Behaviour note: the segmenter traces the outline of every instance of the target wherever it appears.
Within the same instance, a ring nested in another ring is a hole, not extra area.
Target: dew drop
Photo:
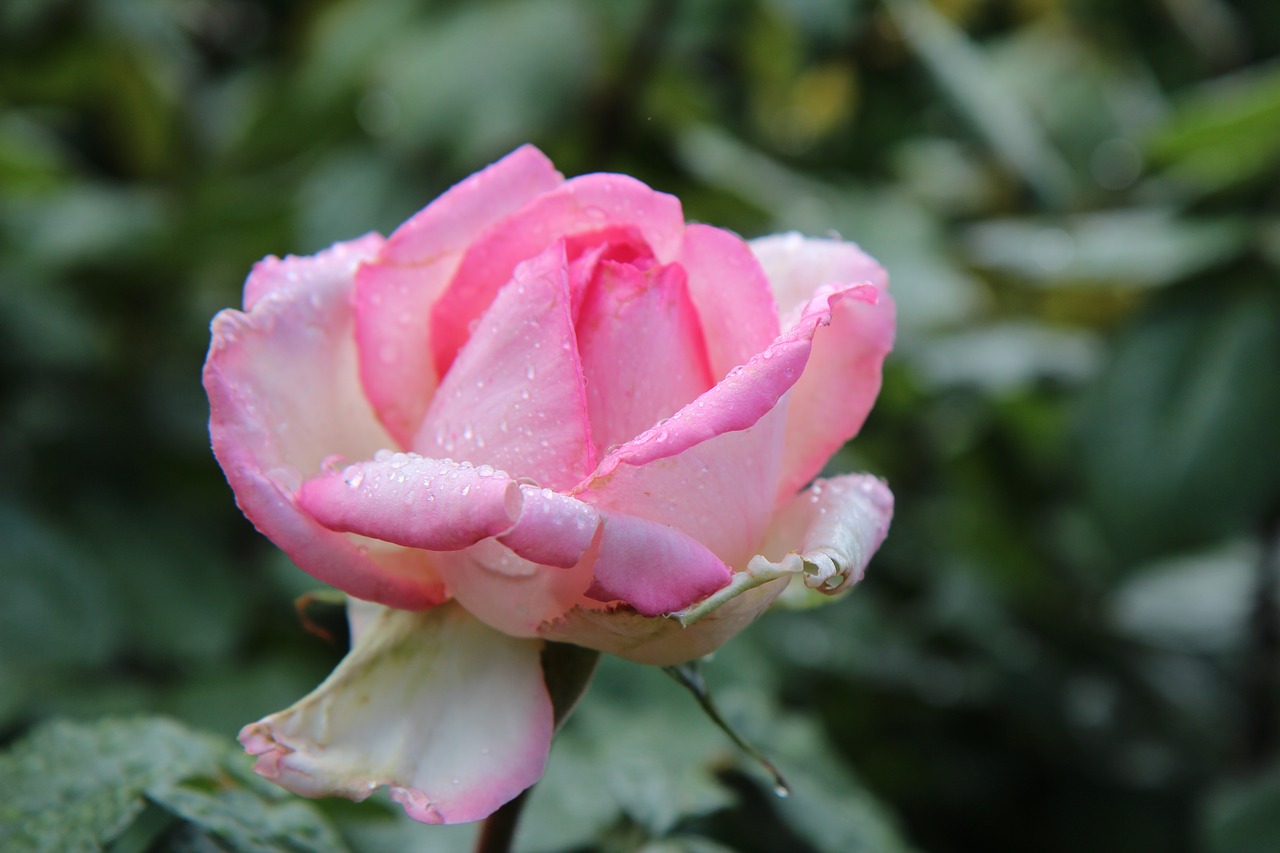
[[[343,472],[342,477],[345,484],[352,488],[356,488],[360,486],[364,479],[364,473],[358,465],[349,465]]]

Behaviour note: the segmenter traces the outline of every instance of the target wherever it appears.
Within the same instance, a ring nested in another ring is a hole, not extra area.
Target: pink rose
[[[383,784],[414,818],[432,823],[482,819],[539,778],[554,725],[539,658],[545,638],[574,643],[646,663],[671,664],[708,653],[750,622],[796,576],[812,589],[833,594],[856,582],[887,531],[893,498],[876,478],[855,474],[809,484],[832,453],[857,432],[878,394],[882,361],[893,343],[894,314],[883,269],[851,243],[787,234],[747,243],[719,228],[685,223],[679,201],[622,175],[592,174],[566,181],[538,150],[525,146],[448,191],[385,239],[374,233],[308,257],[267,258],[255,266],[244,287],[244,309],[219,313],[205,370],[213,447],[245,515],[305,572],[351,595],[352,651],[328,680],[294,707],[246,727],[240,736],[260,773],[301,794],[364,797]]]

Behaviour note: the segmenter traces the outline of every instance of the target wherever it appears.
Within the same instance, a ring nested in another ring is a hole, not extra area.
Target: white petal
[[[385,784],[411,818],[428,823],[459,823],[483,819],[540,778],[548,755],[553,726],[552,711],[540,665],[542,641],[515,639],[488,628],[455,604],[446,604],[421,613],[384,609],[375,618],[362,606],[354,648],[324,683],[294,706],[243,728],[239,737],[248,752],[258,756],[256,772],[303,796],[339,795],[360,801]]]

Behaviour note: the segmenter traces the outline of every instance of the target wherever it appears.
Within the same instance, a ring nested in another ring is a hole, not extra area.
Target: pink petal
[[[458,550],[511,529],[521,512],[521,495],[518,484],[504,474],[446,460],[421,457],[415,454],[381,452],[372,460],[351,465],[341,472],[310,479],[303,484],[297,495],[298,504],[330,530],[351,532],[411,548],[438,551]]]
[[[483,314],[520,262],[538,255],[558,238],[628,226],[637,228],[660,262],[670,262],[678,252],[683,228],[683,215],[678,199],[654,191],[635,179],[620,175],[594,174],[571,179],[550,192],[544,193],[476,241],[467,252],[452,281],[432,312],[430,337],[439,376],[445,373],[469,336],[470,324]]]
[[[245,515],[305,572],[356,597],[412,610],[440,602],[444,591],[423,556],[402,549],[369,548],[321,526],[297,506],[292,495],[304,478],[319,473],[325,460],[335,455],[363,456],[390,442],[362,396],[358,380],[350,294],[357,265],[378,251],[382,238],[372,235],[308,257],[268,258],[255,266],[245,287],[246,312],[223,310],[213,321],[213,338],[203,375],[211,406],[210,430],[214,451]]]
[[[712,386],[711,378],[698,319],[685,285],[685,273],[679,265],[655,266],[643,272],[632,265],[605,261],[597,267],[578,319],[577,328],[593,440],[598,448],[624,442],[671,414]]]
[[[705,225],[696,224],[686,227],[679,261],[688,274],[688,287],[702,324],[713,378],[718,379],[766,348],[779,334],[778,310],[768,279],[747,244],[731,232]]]
[[[781,510],[771,528],[761,555],[754,557],[749,565],[752,570],[774,567],[797,572],[810,588],[829,595],[841,592],[861,580],[867,565],[886,537],[893,513],[893,496],[885,484],[871,475],[852,474],[825,480],[818,480],[806,491],[793,497]]]
[[[340,473],[309,479],[298,492],[298,503],[318,521],[331,530],[351,532],[398,545],[430,551],[458,551],[485,539],[498,536],[507,547],[522,557],[565,569],[577,565],[593,540],[600,519],[595,509],[574,499],[531,486],[522,486],[505,473],[488,467],[422,457],[415,454],[380,452],[374,460],[353,464]]]
[[[883,361],[893,346],[895,330],[895,308],[889,295],[873,286],[864,285],[831,290],[825,298],[830,303],[831,323],[814,337],[812,354],[803,373],[791,391],[778,496],[779,502],[786,500],[821,471],[827,460],[860,430],[880,391]]]
[[[524,146],[449,190],[398,228],[376,261],[360,270],[356,294],[357,328],[362,384],[383,423],[401,447],[407,447],[425,412],[437,384],[430,339],[430,310],[457,268],[465,249],[483,230],[562,182],[562,177],[542,153],[532,146]]]
[[[463,180],[397,228],[388,240],[381,259],[399,264],[412,265],[427,262],[437,255],[465,247],[484,229],[510,215],[531,200],[563,183],[563,177],[548,158],[534,146],[526,144],[484,169]]]
[[[517,268],[514,279],[501,292],[480,321],[439,390],[412,446],[424,455],[453,457],[492,465],[553,488],[564,488],[580,480],[594,463],[583,381],[571,319],[571,302],[563,244],[556,242],[540,255]]]
[[[871,283],[881,290],[887,289],[888,276],[884,269],[854,243],[833,239],[807,238],[794,232],[756,239],[750,242],[750,248],[763,268],[775,295],[780,314],[784,316],[811,300],[820,286]]]
[[[439,555],[438,566],[451,594],[475,617],[505,634],[518,637],[536,637],[540,624],[559,617],[580,602],[591,581],[595,550],[587,550],[576,565],[569,568],[553,568],[524,559],[502,544],[500,540],[483,540],[465,551]]]
[[[521,485],[522,508],[514,526],[498,537],[498,541],[517,555],[536,564],[562,568],[571,568],[577,565],[594,538],[600,519],[598,511],[590,505],[552,490],[529,485]]]
[[[783,457],[783,429],[789,422],[785,395],[806,370],[815,333],[832,319],[827,298],[812,300],[797,324],[745,364],[733,369],[721,382],[669,419],[607,455],[590,478],[574,490],[604,511],[625,512],[673,526],[698,540],[729,565],[740,568],[756,550],[775,508],[779,473]]]
[[[445,604],[421,614],[385,609],[366,625],[347,657],[317,690],[288,709],[245,727],[238,737],[249,753],[258,756],[254,770],[283,787],[308,797],[336,795],[360,801],[384,785],[412,818],[427,823],[462,823],[483,819],[538,780],[544,770],[553,729],[552,708],[539,662],[543,642],[512,638],[488,628],[454,604]]]
[[[592,584],[586,592],[587,597],[604,602],[619,600],[628,604],[643,616],[656,616],[689,606],[729,583],[731,571],[722,561],[697,541],[666,525],[622,513],[610,513],[604,519],[599,552],[594,565]]]

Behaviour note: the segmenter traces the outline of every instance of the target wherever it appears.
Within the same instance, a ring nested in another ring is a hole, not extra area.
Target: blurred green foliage
[[[622,170],[681,197],[689,216],[755,235],[789,228],[856,238],[891,270],[902,323],[881,401],[862,434],[831,465],[886,475],[899,499],[893,531],[866,582],[835,607],[768,615],[706,667],[724,712],[783,767],[796,793],[780,801],[671,681],[612,660],[557,742],[546,781],[535,790],[517,846],[524,851],[1192,851],[1280,850],[1280,271],[1280,9],[1270,0],[802,0],[413,2],[409,0],[5,0],[0,9],[0,733],[13,747],[0,761],[4,849],[73,849],[15,828],[22,808],[83,832],[81,850],[466,850],[474,830],[411,825],[387,804],[286,806],[243,773],[248,760],[220,750],[239,726],[308,692],[342,654],[299,628],[289,601],[313,585],[242,520],[209,452],[199,372],[214,311],[237,302],[244,273],[263,254],[306,253],[375,228],[385,233],[444,188],[525,140],[541,146],[567,174]]]

